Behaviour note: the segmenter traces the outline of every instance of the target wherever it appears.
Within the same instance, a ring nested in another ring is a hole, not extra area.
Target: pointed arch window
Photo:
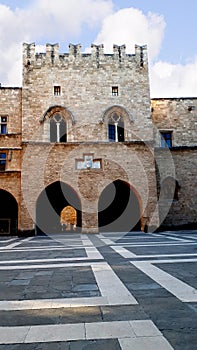
[[[121,116],[116,113],[115,113],[109,118],[108,123],[108,138],[110,142],[123,142],[124,140],[124,122]]]
[[[65,119],[63,118],[61,114],[56,114],[52,116],[50,120],[50,141],[53,142],[67,142],[67,127]]]

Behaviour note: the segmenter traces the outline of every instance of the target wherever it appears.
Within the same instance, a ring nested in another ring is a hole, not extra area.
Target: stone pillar
[[[98,205],[97,201],[92,201],[84,200],[82,204],[82,233],[98,233],[98,210],[97,205]]]

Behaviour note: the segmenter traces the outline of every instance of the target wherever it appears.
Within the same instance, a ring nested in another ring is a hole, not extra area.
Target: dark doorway
[[[4,190],[0,190],[0,234],[6,234],[17,235],[18,229],[18,205],[16,200],[13,196],[13,195],[8,192]]]
[[[78,196],[74,190],[68,185],[62,182],[57,182],[53,183],[47,187],[42,192],[38,198],[36,208],[36,233],[39,234],[46,233],[44,234],[57,233],[62,233],[61,218],[61,213],[64,208],[69,205],[75,209],[77,213],[77,223],[76,227],[75,232],[81,232],[81,205],[80,200]]]
[[[140,212],[140,208],[137,196],[132,190],[130,185],[123,181],[117,180],[107,186],[103,191],[99,199],[98,212],[98,216],[99,228],[100,232],[127,232],[136,230],[137,231],[141,230]]]

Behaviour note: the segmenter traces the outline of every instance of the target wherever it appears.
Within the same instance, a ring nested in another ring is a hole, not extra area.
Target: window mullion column
[[[115,142],[118,142],[118,122],[116,122],[114,123],[115,127]]]
[[[57,142],[60,142],[60,123],[58,122],[56,122],[57,130]]]

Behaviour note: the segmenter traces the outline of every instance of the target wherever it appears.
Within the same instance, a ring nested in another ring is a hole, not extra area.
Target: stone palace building
[[[196,228],[197,224],[197,156],[197,98],[150,98],[149,76],[146,46],[135,46],[135,54],[126,54],[125,46],[113,45],[113,54],[105,54],[103,45],[91,45],[91,53],[81,53],[81,46],[70,44],[68,53],[59,53],[59,45],[46,44],[46,53],[36,53],[34,44],[23,44],[23,80],[22,87],[0,87],[0,234],[20,235],[65,232],[93,233],[111,231],[150,231],[163,229]]]

